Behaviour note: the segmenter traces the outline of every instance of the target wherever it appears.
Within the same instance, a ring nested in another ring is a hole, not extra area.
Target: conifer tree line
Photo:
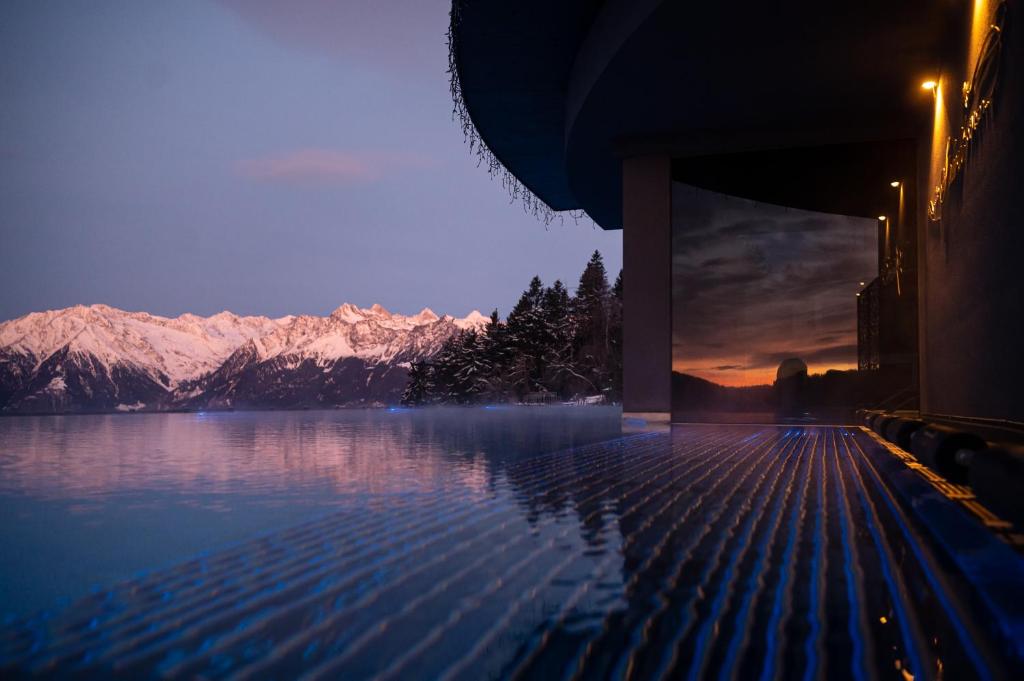
[[[575,295],[571,295],[560,280],[546,288],[539,277],[534,277],[505,321],[494,311],[484,329],[463,331],[450,338],[435,356],[412,364],[402,403],[410,405],[493,403],[532,401],[562,401],[602,395],[609,402],[620,401],[622,384],[622,272],[610,287],[601,254],[595,250],[580,278]]]

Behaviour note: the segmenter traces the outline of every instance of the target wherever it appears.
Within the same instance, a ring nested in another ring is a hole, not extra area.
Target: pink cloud
[[[429,158],[416,153],[381,151],[344,151],[324,149],[300,149],[273,156],[240,161],[237,165],[238,171],[244,176],[263,181],[326,184],[342,184],[377,181],[390,174],[404,170],[429,168],[436,164]]]
[[[443,50],[450,0],[274,0],[217,0],[244,22],[280,43],[290,47],[338,57],[363,59],[375,65],[408,68],[421,63]],[[431,59],[430,68],[437,66]]]

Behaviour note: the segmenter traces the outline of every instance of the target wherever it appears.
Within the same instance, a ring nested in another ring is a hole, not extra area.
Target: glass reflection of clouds
[[[871,282],[878,275],[877,223],[872,220],[798,210],[731,197],[673,181],[672,256],[672,327],[673,412],[677,421],[780,422],[811,416],[821,423],[844,422],[828,411],[840,412],[856,402],[867,378],[858,374],[858,309],[854,303],[858,282]],[[801,366],[804,377],[794,375],[791,365]]]

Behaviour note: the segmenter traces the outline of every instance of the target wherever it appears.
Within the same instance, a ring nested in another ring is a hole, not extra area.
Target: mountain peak
[[[425,307],[418,313],[410,318],[414,320],[423,323],[433,322],[438,320],[439,316],[428,307]]]
[[[331,313],[331,317],[347,322],[353,322],[361,320],[364,318],[363,311],[354,304],[345,302]]]
[[[453,319],[455,325],[461,329],[478,329],[486,325],[490,320],[490,318],[482,314],[477,310],[473,310],[465,317],[461,319]]]
[[[6,358],[0,372],[0,379],[15,388],[0,407],[4,411],[114,410],[123,405],[142,405],[136,409],[151,410],[182,406],[199,409],[208,405],[277,404],[280,396],[270,398],[260,392],[272,384],[275,391],[286,383],[296,399],[320,403],[327,375],[360,362],[372,372],[371,379],[329,381],[333,397],[322,398],[333,404],[372,399],[394,400],[400,393],[408,363],[435,354],[458,329],[481,329],[488,319],[475,310],[463,319],[437,315],[428,307],[413,315],[393,314],[378,303],[364,309],[345,302],[328,317],[242,317],[226,311],[207,317],[186,313],[172,319],[141,312],[128,312],[104,305],[85,305],[28,315],[0,324],[0,350]],[[253,376],[244,389],[256,392],[234,395],[240,388],[230,378],[246,370]],[[55,386],[59,377],[64,388],[56,392],[44,386]]]

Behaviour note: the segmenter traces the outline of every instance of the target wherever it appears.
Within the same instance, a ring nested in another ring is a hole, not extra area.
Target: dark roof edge
[[[492,178],[499,177],[503,187],[509,194],[512,203],[520,202],[526,212],[548,225],[555,221],[563,222],[566,214],[575,222],[588,216],[582,209],[556,211],[541,198],[538,193],[510,171],[504,161],[487,145],[473,119],[466,102],[461,84],[458,33],[463,7],[472,0],[452,0],[447,33],[449,87],[453,105],[452,116],[460,125],[471,155],[476,157],[478,167],[483,166]]]

